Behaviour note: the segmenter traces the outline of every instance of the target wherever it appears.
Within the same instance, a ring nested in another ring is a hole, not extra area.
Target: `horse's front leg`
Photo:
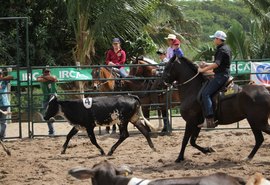
[[[182,144],[180,152],[178,158],[174,161],[177,163],[178,163],[184,160],[184,155],[186,147],[190,138],[192,134],[192,130],[194,129],[194,125],[193,127],[192,122],[186,122],[185,133],[184,132],[184,137],[182,141]]]
[[[215,151],[210,147],[202,147],[196,144],[196,141],[199,135],[201,128],[200,128],[196,126],[195,127],[191,136],[190,143],[191,145],[200,151],[205,154],[210,153]]]

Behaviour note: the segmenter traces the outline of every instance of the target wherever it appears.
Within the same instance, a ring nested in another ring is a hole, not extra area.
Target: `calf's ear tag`
[[[83,98],[83,104],[85,108],[90,109],[92,106],[92,98],[90,97],[86,98]]]

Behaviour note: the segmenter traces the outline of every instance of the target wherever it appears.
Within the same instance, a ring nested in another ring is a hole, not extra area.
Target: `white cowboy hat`
[[[166,37],[165,38],[166,40],[171,39],[173,40],[176,39],[176,35],[172,34],[170,34]]]

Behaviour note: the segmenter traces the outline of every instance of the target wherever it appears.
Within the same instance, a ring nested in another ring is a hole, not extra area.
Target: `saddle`
[[[221,105],[223,100],[229,99],[235,96],[240,92],[241,92],[241,87],[238,87],[240,86],[234,84],[232,75],[230,76],[226,83],[214,94],[212,98],[214,114],[215,121],[221,122],[221,118],[217,115],[220,115],[221,109]],[[209,80],[207,80],[203,85],[197,96],[197,100],[202,106],[202,92],[209,82]]]
[[[120,70],[118,68],[112,67],[111,71],[114,75],[115,76],[118,78],[122,77],[120,75]]]
[[[111,68],[111,72],[115,77],[116,78],[121,78],[120,71],[118,68],[113,67]],[[122,88],[122,84],[120,79],[116,79],[115,82],[115,90],[120,91]]]

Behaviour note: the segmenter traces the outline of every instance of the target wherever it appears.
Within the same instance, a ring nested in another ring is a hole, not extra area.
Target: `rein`
[[[182,86],[188,83],[197,77],[200,73],[198,71],[195,75],[186,81],[180,84],[173,85],[176,87]]]

